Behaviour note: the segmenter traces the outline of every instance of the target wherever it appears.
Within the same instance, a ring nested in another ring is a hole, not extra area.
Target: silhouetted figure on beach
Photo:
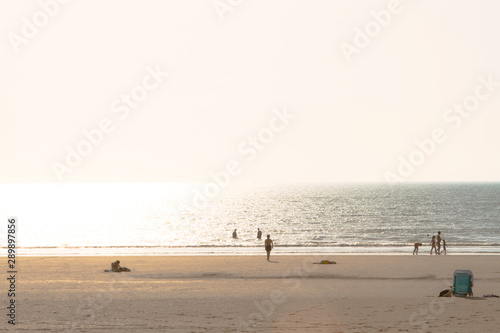
[[[120,261],[118,260],[112,263],[111,264],[111,268],[112,272],[120,272],[124,271],[126,272],[130,272],[131,270],[125,267],[121,267],[120,265]]]
[[[436,240],[437,240],[437,254],[440,255],[441,253],[441,249],[440,251],[441,245],[441,233],[439,230],[438,233]]]
[[[236,239],[237,238],[238,238],[237,234],[237,230],[236,228],[233,232],[232,237]]]
[[[432,239],[430,245],[431,245],[431,249],[430,253],[432,256],[432,250],[434,249],[436,255],[437,255],[436,240],[435,242],[436,236],[432,236]]]
[[[272,250],[274,246],[273,242],[270,238],[270,235],[267,235],[267,239],[265,241],[265,249],[267,253],[267,258],[268,262],[270,258],[271,249]]]
[[[258,227],[257,238],[258,239],[260,240],[262,236],[262,232]]]
[[[446,243],[445,239],[442,239],[443,245],[443,251],[441,251],[445,254],[443,255],[446,255]]]
[[[418,255],[419,246],[422,246],[422,243],[414,243],[414,246],[413,255]]]

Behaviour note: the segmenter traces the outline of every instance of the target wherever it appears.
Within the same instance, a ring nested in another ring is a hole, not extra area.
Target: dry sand
[[[271,256],[272,262],[267,262],[263,256],[232,256],[80,257],[19,257],[16,285],[16,326],[7,325],[8,318],[4,313],[0,331],[35,332],[301,332],[500,332],[500,298],[480,298],[483,294],[500,294],[500,256],[428,256],[345,255],[299,256]],[[474,298],[438,298],[439,292],[451,284],[454,269],[471,269],[475,275]],[[122,266],[133,269],[128,273],[105,273],[111,262],[120,258]],[[311,263],[324,258],[337,261],[337,265],[315,265]],[[3,303],[7,306],[8,298],[4,291]],[[8,288],[8,281],[3,277],[5,292]]]

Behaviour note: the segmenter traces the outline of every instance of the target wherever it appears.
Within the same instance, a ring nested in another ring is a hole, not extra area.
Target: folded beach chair
[[[454,279],[453,284],[453,295],[460,297],[472,296],[473,294],[472,290],[474,277],[473,278],[473,273],[469,270],[456,270],[453,275]]]

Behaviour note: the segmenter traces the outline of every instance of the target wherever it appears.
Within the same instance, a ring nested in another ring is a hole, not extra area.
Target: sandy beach
[[[267,262],[263,256],[230,256],[74,257],[18,257],[16,284],[16,326],[7,324],[8,317],[4,316],[0,331],[35,332],[323,332],[498,332],[500,328],[500,298],[482,298],[484,294],[500,294],[500,256],[467,256],[451,255],[445,256],[335,255],[309,256],[271,256],[271,262]],[[452,275],[455,269],[471,269],[475,274],[474,298],[438,298],[439,292],[452,284]],[[133,270],[128,273],[104,273],[115,259],[121,259],[121,265]],[[336,260],[336,265],[317,265],[312,263],[323,259]],[[4,290],[8,290],[10,282],[3,277]],[[4,296],[5,309],[9,300]]]

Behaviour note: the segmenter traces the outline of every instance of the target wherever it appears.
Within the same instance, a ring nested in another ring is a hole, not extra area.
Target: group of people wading
[[[270,253],[274,246],[274,244],[272,240],[271,241],[270,236],[268,233],[267,238],[266,240],[265,238],[265,249],[267,253],[267,259],[269,262],[270,257]],[[257,233],[257,239],[259,239],[260,240],[262,236],[262,232],[259,227]],[[232,238],[238,239],[237,230],[237,229],[234,229],[233,233],[232,234]]]
[[[439,230],[437,236],[432,236],[432,239],[430,244],[431,246],[430,254],[432,255],[432,251],[434,250],[435,255],[446,254],[446,242],[445,240],[441,238],[441,233]],[[441,252],[441,240],[443,244],[443,249]]]
[[[441,233],[439,230],[437,236],[432,236],[432,238],[430,244],[431,246],[430,255],[432,255],[434,250],[434,254],[439,255],[443,254],[446,255],[446,240],[441,238]],[[414,245],[414,249],[413,254],[418,256],[418,252],[419,246],[422,246],[422,243],[415,243]],[[442,251],[441,248],[441,241],[442,243]]]

